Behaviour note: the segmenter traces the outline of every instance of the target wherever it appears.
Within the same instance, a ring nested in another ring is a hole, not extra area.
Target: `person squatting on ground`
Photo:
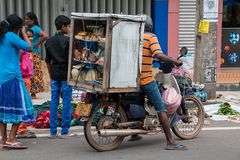
[[[20,66],[20,49],[27,51],[32,51],[31,43],[27,37],[25,31],[23,19],[16,15],[9,15],[6,19],[0,23],[0,78],[0,126],[2,141],[1,147],[13,149],[22,149],[28,147],[21,143],[16,141],[16,135],[20,122],[29,123],[35,121],[33,108],[32,104],[31,99],[28,92],[21,75]],[[7,124],[12,122],[12,128],[11,128],[9,136],[7,136]],[[19,33],[21,32],[23,39],[20,38]]]
[[[30,94],[31,86],[31,80],[33,73],[33,63],[31,57],[32,57],[31,52],[27,52],[23,50],[20,50],[20,67],[22,76],[28,91]],[[23,123],[20,123],[17,134],[17,138],[36,138],[36,135],[32,132],[28,130],[27,129],[27,124]],[[28,38],[32,43],[33,37],[33,31],[30,29],[26,28],[26,33]]]
[[[183,150],[187,149],[185,146],[176,142],[171,133],[169,119],[167,115],[167,110],[162,98],[156,82],[152,75],[151,71],[153,66],[153,57],[163,61],[173,62],[174,64],[178,65],[182,64],[182,62],[178,60],[173,59],[163,54],[161,51],[160,45],[157,38],[155,34],[152,33],[153,26],[152,21],[152,20],[148,15],[145,24],[144,42],[142,54],[142,63],[140,81],[141,88],[145,93],[150,101],[154,106],[155,109],[158,113],[160,122],[164,131],[166,137],[167,143],[166,149],[169,150]]]
[[[59,103],[60,93],[62,91],[63,108],[62,111],[62,121],[61,128],[62,126],[61,135],[62,138],[72,136],[69,132],[70,125],[71,119],[70,106],[72,95],[72,87],[67,84],[68,61],[69,49],[69,37],[64,35],[70,33],[70,20],[67,16],[60,15],[55,19],[55,23],[57,31],[54,36],[48,39],[45,44],[46,52],[46,57],[45,61],[46,61],[49,74],[51,81],[51,93],[50,116],[50,134],[49,138],[56,138],[57,136],[58,117],[57,118],[58,112],[58,107]]]
[[[45,42],[48,37],[48,36],[39,26],[37,17],[34,12],[29,12],[25,14],[25,22],[28,28],[30,28],[33,32],[34,33],[33,37],[32,46],[33,46],[32,57],[34,65],[34,69],[33,76],[31,80],[32,81],[31,92],[31,96],[34,100],[36,97],[36,93],[38,93],[44,91],[43,76],[42,72],[41,59],[40,49],[40,45]]]

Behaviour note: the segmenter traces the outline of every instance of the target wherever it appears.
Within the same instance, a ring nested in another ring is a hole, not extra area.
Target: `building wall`
[[[153,22],[154,28],[154,32],[157,36],[162,50],[164,54],[168,54],[168,31],[169,27],[168,21],[169,23],[168,14],[168,0],[155,0],[153,1],[152,10],[152,16],[154,23]]]
[[[223,0],[219,0],[219,6],[218,4],[219,8],[218,19],[219,24],[218,22],[217,38],[217,72],[220,72],[221,68],[220,70],[221,58],[221,51],[222,35],[222,24],[223,8]]]
[[[179,40],[179,1],[171,0],[169,0],[169,4],[168,19],[168,55],[176,58],[178,56]]]

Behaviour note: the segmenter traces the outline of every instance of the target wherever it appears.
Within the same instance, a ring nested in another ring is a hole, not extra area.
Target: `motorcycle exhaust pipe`
[[[132,122],[128,122],[118,123],[117,126],[122,129],[132,127],[136,127],[141,128],[142,124],[142,122],[138,121],[134,121]]]
[[[126,136],[138,134],[143,134],[153,133],[157,132],[152,130],[150,131],[148,131],[140,129],[102,129],[98,131],[98,134],[101,136]]]

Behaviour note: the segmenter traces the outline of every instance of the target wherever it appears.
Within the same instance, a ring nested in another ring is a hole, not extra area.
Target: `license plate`
[[[75,114],[81,117],[89,117],[89,116],[91,112],[92,105],[87,103],[78,103],[75,111]]]

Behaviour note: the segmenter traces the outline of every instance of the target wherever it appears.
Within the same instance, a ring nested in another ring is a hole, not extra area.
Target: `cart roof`
[[[71,14],[71,18],[76,19],[120,19],[124,20],[137,21],[142,22],[146,20],[146,16],[144,15],[130,15],[118,14],[102,13],[84,13],[72,12]]]

